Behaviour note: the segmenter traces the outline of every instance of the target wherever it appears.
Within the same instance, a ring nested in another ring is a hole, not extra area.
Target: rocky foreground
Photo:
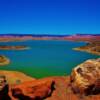
[[[9,72],[5,71],[0,73],[0,100],[100,100],[100,59],[95,59],[97,60],[91,59],[93,60],[88,60],[85,62],[81,64],[74,68],[70,76],[51,77],[47,78],[39,79],[34,79],[25,75],[21,73],[20,72],[20,76],[16,75],[18,74],[18,71],[15,75],[14,72]],[[16,78],[17,76],[17,79],[13,81],[10,80],[14,78],[14,77]],[[24,80],[26,76],[26,80],[24,82]]]

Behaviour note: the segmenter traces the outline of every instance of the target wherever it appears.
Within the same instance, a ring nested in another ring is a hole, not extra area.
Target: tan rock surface
[[[88,60],[85,62],[81,64],[74,68],[72,72],[71,77],[72,86],[75,92],[84,93],[88,95],[89,94],[97,94],[99,92],[100,94],[100,59],[94,60],[93,58],[92,60]]]

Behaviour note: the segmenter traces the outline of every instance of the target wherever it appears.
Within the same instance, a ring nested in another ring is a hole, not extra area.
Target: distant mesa
[[[100,40],[100,35],[98,34],[93,34],[95,35],[91,34],[82,34],[68,35],[54,35],[50,34],[52,35],[48,34],[39,34],[41,35],[37,34],[0,34],[0,42],[4,42],[15,41],[19,41],[34,40],[64,40],[79,41],[87,41],[94,40],[92,41],[99,40]]]
[[[0,55],[0,66],[8,65],[10,62],[10,60],[6,57],[4,55]]]

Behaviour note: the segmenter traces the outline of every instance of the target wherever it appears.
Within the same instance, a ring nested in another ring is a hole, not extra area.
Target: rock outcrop
[[[19,100],[42,100],[50,96],[51,96],[52,93],[54,89],[54,81],[51,79],[42,79],[38,80],[32,81],[21,83],[23,84],[16,85],[12,88],[10,92],[11,92],[10,95],[11,93],[13,97],[18,99]]]
[[[1,77],[0,75],[0,100],[43,100],[48,97],[51,96],[52,93],[54,89],[54,82],[52,78],[47,78],[34,80],[28,81],[26,83],[26,81],[19,84],[15,84],[11,85],[13,84],[8,84],[7,79],[3,74]]]
[[[0,75],[0,100],[11,100],[10,96],[8,95],[9,89],[9,85],[7,84],[6,77],[2,75],[1,77]]]
[[[71,100],[68,98],[70,98],[69,94],[72,94],[72,92],[69,85],[70,81],[70,77],[62,76],[58,77],[51,77],[54,81],[55,82],[54,87],[55,89],[50,97],[46,98],[46,100]],[[74,100],[74,99],[73,98],[73,100]]]
[[[79,65],[73,69],[71,76],[71,81],[72,89],[73,89],[75,93],[85,94],[86,95],[95,94],[99,94],[100,92],[100,59],[95,59],[97,60],[91,59],[93,60],[88,60],[85,62]]]

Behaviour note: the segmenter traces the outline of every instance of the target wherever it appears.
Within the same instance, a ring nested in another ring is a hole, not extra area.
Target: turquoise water
[[[60,75],[67,75],[71,73],[72,68],[88,59],[94,58],[98,58],[100,56],[98,56],[84,52],[76,51],[72,50],[72,48],[82,46],[86,44],[84,42],[80,42],[62,41],[57,41],[49,40],[51,41],[43,40],[34,40],[36,41],[32,41],[14,42],[0,42],[0,45],[25,45],[31,47],[31,49],[27,50],[18,50],[20,51],[14,50],[0,50],[0,54],[7,56],[11,61],[12,62],[8,65],[6,66],[2,66],[1,65],[0,70],[15,70],[23,72],[33,77],[37,77],[37,78],[49,76]]]

